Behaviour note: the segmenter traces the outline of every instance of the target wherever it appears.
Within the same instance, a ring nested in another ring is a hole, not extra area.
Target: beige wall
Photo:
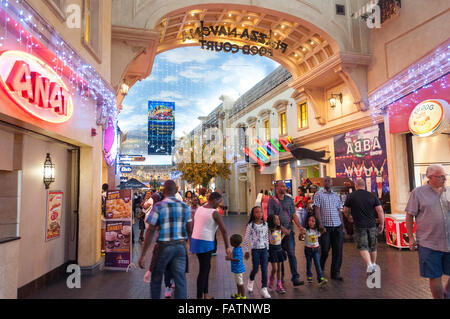
[[[448,39],[448,30],[450,30],[450,2],[447,0],[410,0],[406,1],[402,1],[402,7],[400,10],[400,15],[383,24],[380,29],[373,29],[370,33],[370,40],[371,52],[374,57],[368,71],[368,78],[369,92],[373,91],[387,81],[387,80],[406,68],[430,52],[440,44]]]
[[[88,63],[96,69],[106,81],[110,82],[111,76],[111,16],[112,4],[111,0],[101,0],[102,20],[102,27],[100,37],[102,39],[100,61],[82,44],[82,29],[68,28],[66,22],[62,20],[51,8],[45,0],[26,0],[49,24],[53,26],[64,40]],[[75,4],[80,5],[81,11],[83,7],[83,0],[66,0],[66,5]]]
[[[17,288],[18,276],[19,258],[18,254],[19,248],[19,242],[18,240],[1,244],[0,245],[0,299],[13,299],[17,298]]]
[[[414,163],[422,164],[441,163],[450,163],[450,136],[445,134],[439,134],[434,136],[424,138],[413,136],[412,140],[413,144],[414,156]]]
[[[67,149],[55,143],[36,139],[25,135],[23,139],[22,186],[20,218],[20,233],[19,274],[18,287],[21,287],[36,279],[61,265],[65,262],[65,245],[68,234],[64,231],[69,220],[66,215],[70,213],[68,185],[68,154]],[[50,185],[50,190],[56,190],[64,192],[63,213],[61,223],[61,237],[46,242],[46,190],[42,180],[43,163],[46,157],[46,153],[50,153],[52,161],[55,165],[55,182]]]
[[[2,131],[0,131],[0,150],[2,150],[2,155],[0,158],[0,170],[11,171],[13,170],[13,157],[14,139],[14,135],[10,133]]]

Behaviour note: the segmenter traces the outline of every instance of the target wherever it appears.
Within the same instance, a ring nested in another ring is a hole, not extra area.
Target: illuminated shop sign
[[[182,32],[182,38],[183,42],[190,41],[197,39],[200,44],[202,49],[210,50],[218,52],[222,51],[226,52],[230,52],[234,54],[240,51],[246,55],[250,55],[273,56],[273,50],[279,50],[285,54],[288,44],[279,40],[275,40],[272,35],[272,29],[268,35],[262,32],[245,28],[241,29],[223,26],[205,26],[202,20],[200,26],[195,29],[186,30]],[[216,41],[205,40],[209,37],[221,37],[232,38],[232,42]],[[256,45],[246,45],[240,46],[233,41],[247,41],[254,42]]]
[[[123,173],[131,173],[133,169],[131,166],[123,166],[120,168],[120,172]]]
[[[438,134],[448,126],[450,121],[450,109],[449,105],[446,101],[438,99],[433,100],[427,100],[422,102],[415,107],[411,113],[409,120],[409,130],[415,135],[421,137],[426,137]]]
[[[287,145],[294,142],[289,135],[287,138],[273,139],[269,141],[263,142],[256,136],[254,139],[258,145],[255,152],[251,151],[248,147],[245,147],[244,152],[250,158],[257,162],[260,167],[260,172],[265,168],[265,164],[271,160],[272,155],[278,155],[279,153],[290,152],[290,151]]]
[[[71,94],[61,77],[49,66],[45,62],[34,56],[24,52],[18,51],[5,51],[0,54],[0,82],[2,87],[13,101],[25,111],[38,118],[44,121],[54,123],[63,123],[67,121],[71,118],[73,111],[73,104]]]

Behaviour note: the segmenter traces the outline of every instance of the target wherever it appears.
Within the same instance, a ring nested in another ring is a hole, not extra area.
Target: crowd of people
[[[354,224],[356,245],[367,267],[366,271],[367,277],[381,269],[377,264],[377,237],[384,231],[384,211],[377,196],[366,190],[366,182],[360,178],[355,181],[355,189],[342,204],[340,197],[332,189],[333,179],[325,176],[323,188],[319,189],[313,185],[309,188],[312,196],[307,196],[304,189],[300,186],[295,198],[287,192],[287,187],[283,181],[276,182],[273,194],[262,190],[253,208],[244,234],[233,234],[229,237],[222,216],[229,206],[224,200],[224,194],[201,189],[198,196],[189,190],[182,199],[177,193],[177,186],[172,180],[164,183],[164,193],[151,203],[152,209],[147,212],[145,219],[149,225],[145,236],[139,266],[145,269],[145,256],[156,233],[158,243],[154,246],[150,268],[145,279],[150,282],[152,298],[160,299],[162,278],[166,281],[166,297],[170,296],[170,289],[174,290],[174,298],[186,298],[186,273],[188,269],[187,244],[191,253],[196,254],[199,264],[199,272],[197,278],[197,299],[212,299],[208,289],[211,259],[217,248],[216,232],[220,230],[231,270],[234,275],[237,292],[230,297],[237,299],[247,299],[246,291],[253,294],[256,274],[261,270],[261,298],[271,298],[271,293],[284,294],[285,261],[288,261],[293,287],[304,285],[297,268],[297,258],[295,254],[296,241],[304,241],[304,255],[306,262],[306,279],[309,284],[313,282],[313,263],[317,274],[316,280],[320,287],[328,284],[328,278],[341,283],[344,279],[340,272],[343,259],[343,215]],[[406,209],[409,238],[413,238],[410,244],[411,251],[418,246],[413,233],[411,218],[416,217],[421,277],[430,278],[430,288],[435,298],[448,298],[449,282],[444,288],[441,281],[442,275],[450,275],[449,205],[450,189],[444,185],[446,176],[441,166],[430,166],[427,172],[429,183],[412,192]],[[246,288],[244,284],[245,263],[251,257],[251,269]],[[326,270],[330,249],[332,253],[328,277]],[[429,232],[437,227],[443,232]],[[294,224],[299,231],[298,238],[294,230]],[[146,203],[140,205],[146,210]]]

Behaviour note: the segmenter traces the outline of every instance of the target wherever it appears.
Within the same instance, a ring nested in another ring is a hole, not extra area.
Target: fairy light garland
[[[97,113],[96,123],[106,129],[110,116],[114,122],[117,118],[116,97],[115,92],[93,67],[77,54],[41,16],[23,0],[15,0],[13,5],[7,0],[0,0],[0,31],[0,49],[4,47],[6,41],[11,40],[10,36],[16,34],[16,41],[21,49],[31,54],[35,51],[46,49],[50,50],[55,56],[53,60],[53,68],[59,75],[67,77],[73,89],[73,95],[77,92],[80,96],[82,102],[86,102],[90,99],[96,103],[97,107],[96,113]]]
[[[419,89],[432,87],[432,83],[437,81],[442,89],[449,89],[450,83],[448,83],[446,75],[450,72],[450,42],[448,41],[439,47],[432,53],[405,71],[400,74],[369,96],[369,101],[372,111],[372,115],[374,118],[384,114],[389,106],[411,92],[416,93]],[[402,110],[397,110],[389,109],[390,114],[394,114]],[[413,96],[413,103],[420,103],[421,101],[415,100]]]

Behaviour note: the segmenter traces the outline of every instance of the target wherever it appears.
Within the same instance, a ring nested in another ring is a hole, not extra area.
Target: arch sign
[[[450,120],[450,106],[445,100],[437,99],[430,99],[422,102],[415,107],[411,113],[409,120],[409,130],[415,135],[419,137],[426,137],[438,134],[448,127]]]
[[[284,54],[289,44],[279,41],[281,40],[274,40],[272,34],[272,29],[269,35],[255,30],[250,30],[247,28],[242,29],[241,32],[235,27],[234,28],[222,26],[205,26],[203,21],[200,21],[200,27],[183,31],[182,36],[183,42],[191,40],[197,39],[200,44],[202,49],[210,50],[218,52],[222,51],[226,52],[230,52],[234,54],[240,51],[246,55],[257,55],[264,56],[266,55],[273,56],[273,50],[279,50]],[[233,38],[238,41],[246,41],[253,42],[257,45],[248,45],[240,46],[237,44],[229,42],[217,41],[209,41],[204,39],[211,36],[218,37],[224,37]]]
[[[30,54],[20,51],[14,51],[5,51],[0,54],[0,84],[12,100],[25,111],[35,117],[47,122],[56,123],[63,123],[68,121],[71,117],[73,113],[73,104],[71,94],[61,77],[46,63],[40,59]]]

